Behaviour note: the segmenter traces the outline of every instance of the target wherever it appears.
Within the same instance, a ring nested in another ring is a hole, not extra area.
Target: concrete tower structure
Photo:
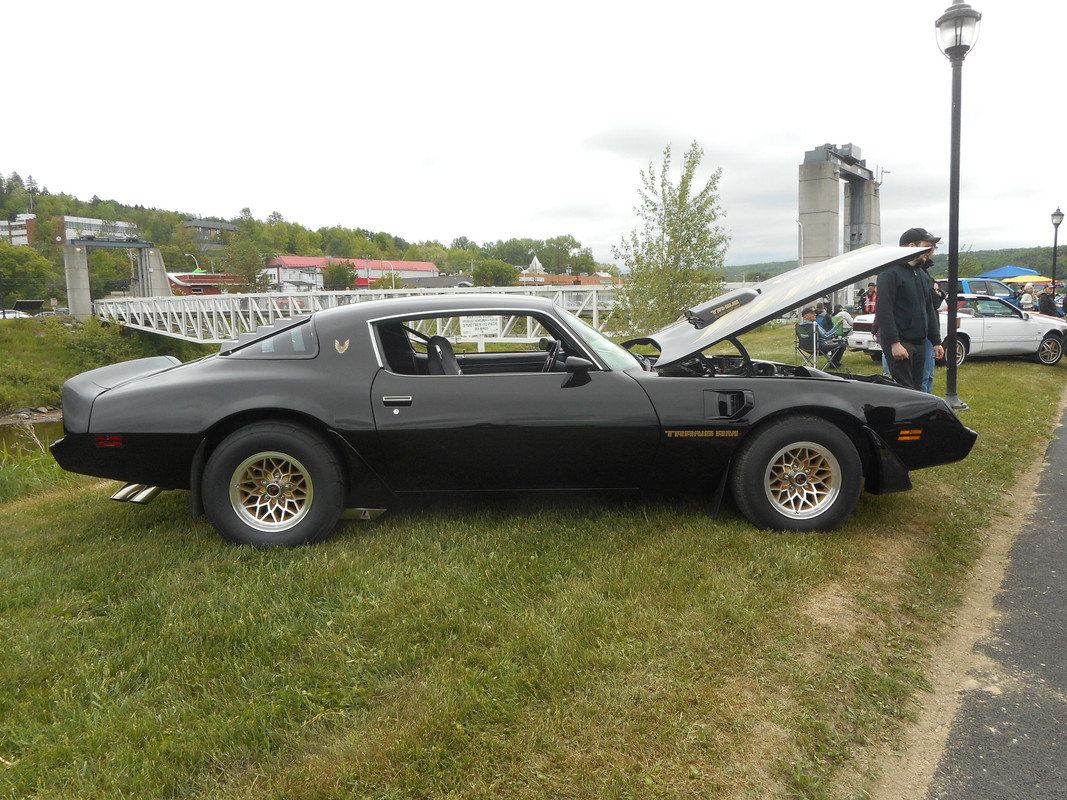
[[[880,212],[879,183],[860,157],[860,148],[850,143],[839,147],[833,144],[825,144],[807,152],[799,169],[799,220],[801,227],[800,265],[828,259],[841,254],[842,230],[845,251],[850,251],[871,244],[880,243]],[[845,180],[843,204],[839,183]]]

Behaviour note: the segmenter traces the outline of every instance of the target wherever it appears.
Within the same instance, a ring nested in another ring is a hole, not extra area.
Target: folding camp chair
[[[811,367],[822,370],[826,370],[830,364],[832,352],[821,352],[819,346],[819,336],[816,327],[818,323],[814,321],[802,321],[795,326],[796,335],[795,340],[795,364]]]

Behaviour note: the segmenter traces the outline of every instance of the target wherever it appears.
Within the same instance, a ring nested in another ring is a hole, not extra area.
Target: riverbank
[[[41,406],[33,408],[24,408],[0,414],[0,428],[15,426],[22,424],[31,424],[49,422],[58,422],[62,420],[62,413],[61,408],[54,406]]]

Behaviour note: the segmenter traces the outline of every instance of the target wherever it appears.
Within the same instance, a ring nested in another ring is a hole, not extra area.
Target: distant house
[[[556,286],[573,285],[596,286],[611,286],[623,283],[622,278],[617,278],[606,272],[596,272],[591,275],[585,275],[553,274],[545,272],[536,254],[527,268],[521,270],[518,279],[521,286]]]
[[[227,293],[230,287],[237,286],[243,284],[243,279],[239,275],[203,272],[181,273],[173,273],[167,272],[167,277],[172,290],[176,293],[184,296],[201,295],[216,295]]]
[[[221,250],[227,247],[224,234],[238,231],[237,226],[227,223],[210,220],[195,219],[184,222],[183,227],[192,230],[196,249],[200,252],[205,252]]]
[[[430,262],[395,260],[292,256],[286,255],[267,260],[265,270],[270,276],[273,288],[277,291],[305,291],[323,287],[322,273],[328,266],[339,263],[348,263],[356,274],[354,287],[367,287],[386,275],[395,274],[398,280],[415,282],[422,279],[438,277],[440,273],[436,265]],[[312,281],[316,282],[316,286],[311,286]]]
[[[597,272],[590,275],[574,275],[541,273],[531,273],[524,269],[519,275],[519,283],[524,286],[560,286],[571,285],[594,286],[611,286],[620,285],[625,281],[608,273]]]
[[[57,245],[76,239],[92,239],[130,241],[139,241],[139,233],[135,223],[70,216],[54,216],[47,219],[53,223],[53,243]],[[15,245],[28,246],[33,240],[37,219],[36,214],[18,214],[14,222],[0,221],[0,237]]]
[[[18,214],[14,221],[0,220],[0,238],[14,245],[21,246],[27,246],[31,243],[36,218],[35,214]]]

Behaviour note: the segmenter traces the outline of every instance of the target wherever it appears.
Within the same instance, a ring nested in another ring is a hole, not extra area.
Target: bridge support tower
[[[71,315],[81,320],[88,319],[92,314],[92,302],[89,283],[88,256],[91,250],[97,248],[122,249],[135,252],[135,257],[131,266],[130,295],[136,297],[169,296],[171,291],[160,251],[150,242],[95,238],[97,239],[72,239],[65,244],[63,250],[67,289],[68,305]]]

